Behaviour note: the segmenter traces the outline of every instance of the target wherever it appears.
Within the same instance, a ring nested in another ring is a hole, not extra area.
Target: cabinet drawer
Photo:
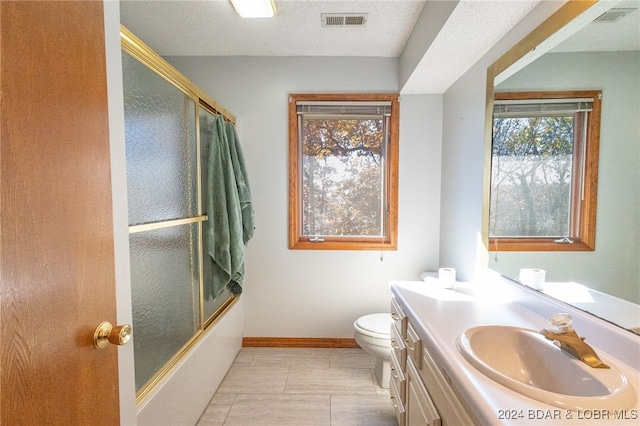
[[[405,385],[406,377],[403,369],[402,369],[400,361],[396,357],[394,352],[392,351],[391,355],[390,366],[390,378],[392,382],[395,382],[396,388],[402,401],[405,401]]]
[[[392,323],[390,330],[390,342],[393,354],[399,362],[400,371],[404,372],[406,367],[406,355],[407,355],[405,342],[404,341],[396,327]]]
[[[411,358],[414,362],[417,368],[420,369],[422,364],[422,342],[418,335],[415,331],[413,327],[409,321],[407,324],[407,335],[405,340],[407,349],[407,356]]]
[[[391,380],[390,385],[390,401],[395,413],[399,426],[405,426],[406,422],[405,418],[406,414],[404,403],[404,399],[401,395],[398,389],[394,380]]]
[[[406,333],[407,317],[398,303],[395,297],[391,297],[391,306],[390,311],[392,319],[393,324],[394,324],[403,340],[406,338]]]

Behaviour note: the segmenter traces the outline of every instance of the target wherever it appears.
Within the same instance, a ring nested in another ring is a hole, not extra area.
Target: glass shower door
[[[127,30],[121,26],[124,93],[130,249],[136,396],[138,403],[144,400],[178,362],[234,304],[238,297],[225,288],[221,294],[212,291],[212,262],[206,242],[203,238],[203,226],[208,219],[204,206],[210,194],[207,185],[208,171],[208,155],[211,138],[211,122],[217,114],[234,123],[234,117]]]
[[[174,356],[191,341],[201,328],[200,290],[201,226],[202,217],[199,196],[199,172],[196,121],[197,102],[168,81],[127,53],[123,52],[125,119],[132,292],[136,390],[138,391],[160,374]]]

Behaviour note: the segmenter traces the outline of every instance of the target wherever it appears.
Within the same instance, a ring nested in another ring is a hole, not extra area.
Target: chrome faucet
[[[594,349],[585,342],[585,338],[578,336],[573,327],[572,322],[572,318],[569,314],[560,313],[551,315],[549,320],[555,331],[551,331],[546,329],[539,331],[546,339],[555,341],[559,343],[561,349],[567,352],[593,368],[610,368],[607,364],[603,363],[597,355]]]

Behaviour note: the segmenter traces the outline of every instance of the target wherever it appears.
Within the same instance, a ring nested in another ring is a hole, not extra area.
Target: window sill
[[[325,241],[319,242],[311,242],[308,238],[306,238],[295,241],[289,243],[289,249],[300,250],[397,250],[397,244],[393,241],[358,240],[353,240],[325,239]]]
[[[555,243],[554,239],[536,238],[490,238],[489,243],[489,251],[595,251],[595,245],[575,239],[572,243]]]

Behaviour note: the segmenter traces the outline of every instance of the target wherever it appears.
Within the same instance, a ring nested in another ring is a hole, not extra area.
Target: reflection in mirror
[[[590,7],[571,2],[564,7],[564,17],[554,14],[518,46],[520,51],[532,51],[525,55],[509,52],[488,70],[488,81],[494,82],[495,93],[510,92],[598,90],[602,93],[595,235],[594,251],[505,251],[489,246],[489,266],[506,276],[518,280],[521,269],[535,268],[545,271],[545,281],[541,287],[545,293],[631,330],[640,331],[640,126],[638,118],[640,114],[640,0],[616,2],[601,0]],[[488,91],[488,130],[492,120],[494,92]],[[567,8],[574,8],[573,17],[562,22],[561,29],[557,31],[558,23],[568,15]],[[491,132],[488,132],[488,149],[484,152],[491,153]],[[484,229],[488,234],[488,222]]]
[[[489,228],[490,246],[493,250],[528,251],[568,251],[593,250],[595,237],[598,155],[600,127],[601,91],[566,91],[504,92],[496,91],[494,95],[490,221]]]

